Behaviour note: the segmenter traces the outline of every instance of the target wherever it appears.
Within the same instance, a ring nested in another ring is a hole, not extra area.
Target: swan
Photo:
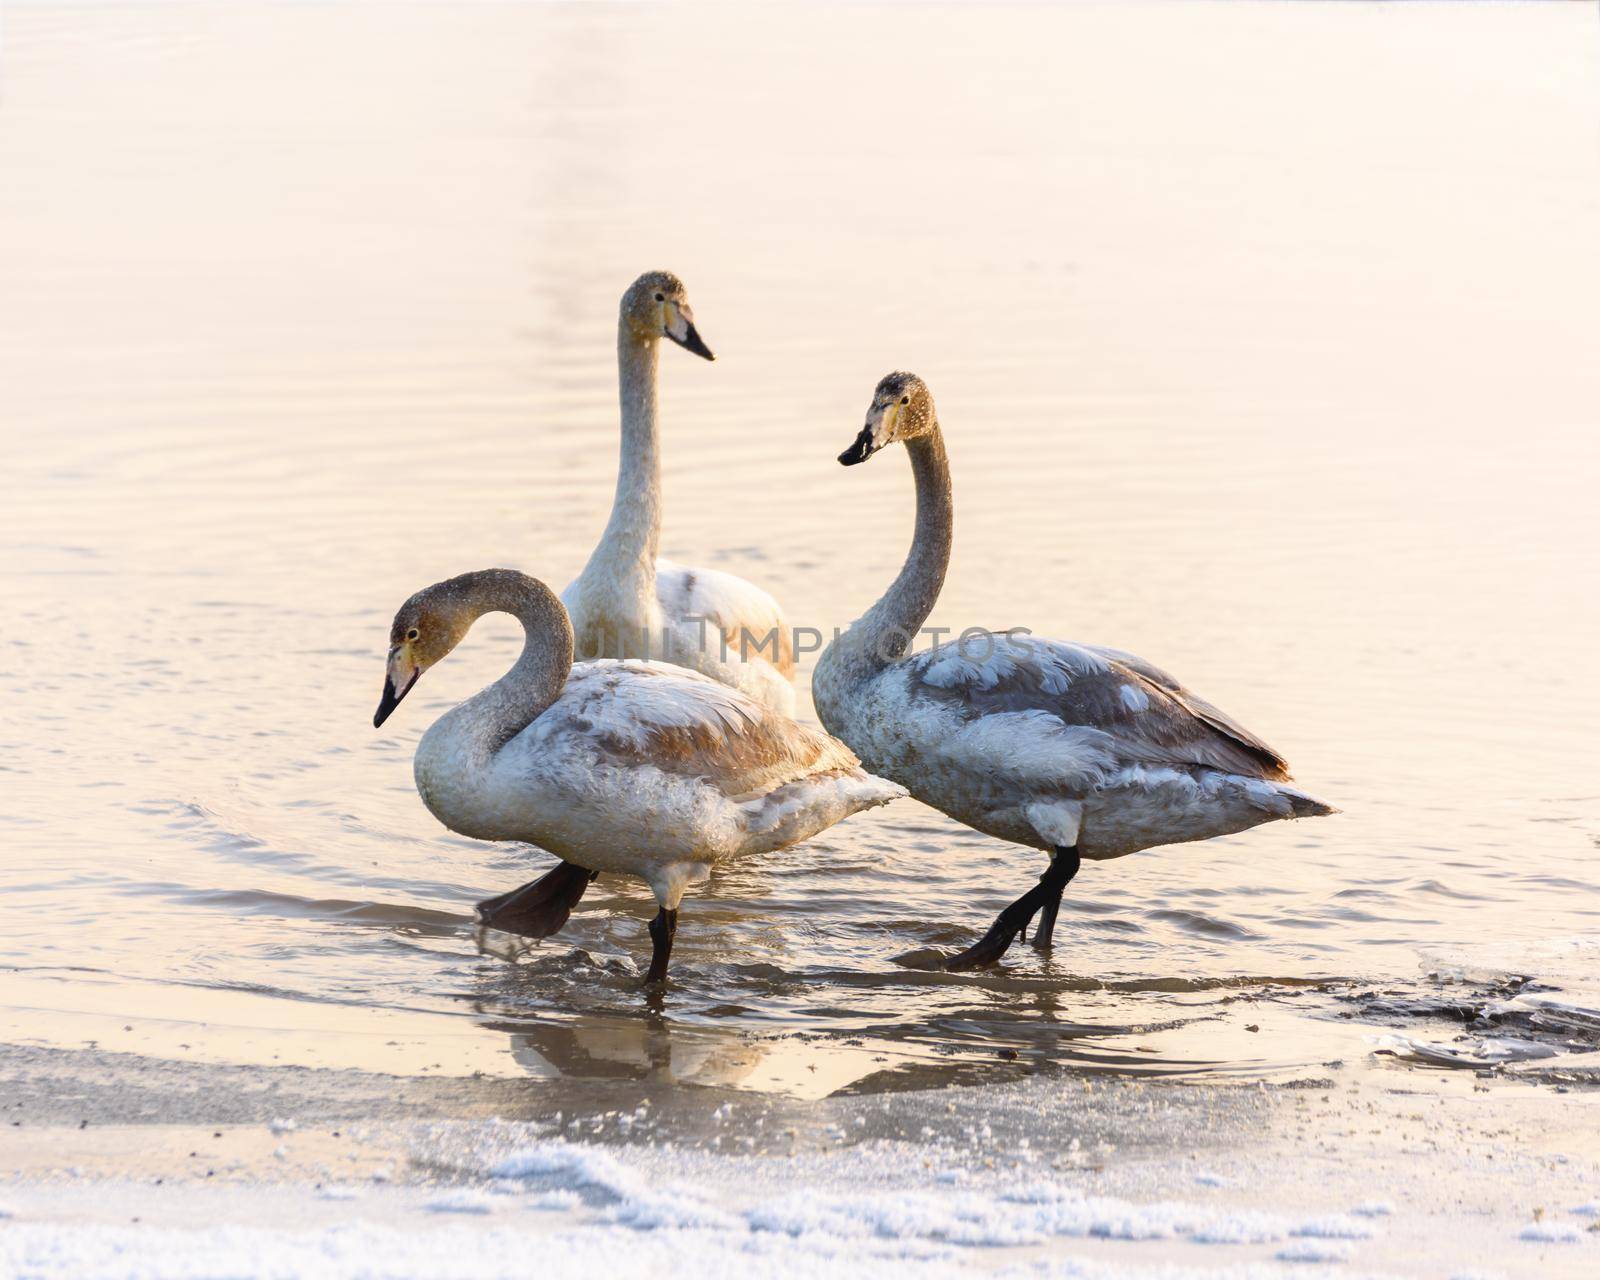
[[[856,466],[893,441],[906,443],[915,479],[917,512],[913,545],[898,577],[876,604],[823,652],[813,675],[813,695],[821,724],[856,751],[866,767],[907,787],[913,796],[982,833],[1049,852],[1052,860],[1037,885],[1004,909],[981,940],[943,963],[950,970],[995,963],[1037,912],[1034,946],[1049,948],[1062,893],[1084,859],[1109,859],[1158,845],[1207,839],[1278,819],[1326,815],[1337,811],[1290,785],[1286,760],[1257,736],[1144,659],[1115,649],[1043,639],[1020,628],[999,634],[975,629],[923,653],[908,652],[939,596],[952,547],[952,499],[946,451],[932,396],[923,380],[910,373],[892,373],[877,385],[863,429],[838,461]]]
[[[373,724],[380,728],[425,671],[449,654],[484,613],[503,611],[519,619],[526,634],[522,653],[508,674],[442,716],[420,739],[414,762],[415,784],[427,808],[446,827],[471,839],[529,841],[557,855],[560,864],[540,879],[478,905],[479,923],[500,930],[544,938],[560,929],[592,880],[601,872],[632,873],[649,883],[660,908],[650,927],[654,951],[647,982],[665,978],[684,889],[726,858],[775,850],[806,839],[852,814],[904,795],[903,788],[867,773],[849,748],[693,671],[639,660],[603,660],[573,665],[573,632],[563,605],[543,582],[511,569],[486,569],[438,583],[411,596],[393,618],[383,694]]]
[[[662,335],[708,360],[716,358],[697,332],[682,282],[669,272],[642,274],[622,296],[619,315],[618,356],[621,407],[621,457],[613,507],[607,527],[581,574],[561,595],[575,630],[579,657],[654,658],[690,668],[741,691],[783,715],[794,715],[794,658],[791,634],[774,597],[740,577],[715,570],[684,567],[658,557],[662,507],[657,416],[657,356]]]

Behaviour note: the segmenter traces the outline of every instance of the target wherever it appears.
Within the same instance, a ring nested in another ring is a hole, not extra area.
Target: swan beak
[[[838,456],[838,460],[842,465],[851,466],[861,463],[878,451],[894,438],[894,428],[897,422],[899,406],[891,404],[879,412],[870,413],[867,422],[851,446]]]
[[[414,685],[421,674],[420,668],[412,667],[408,674],[402,673],[402,681],[397,688],[394,672],[399,656],[398,650],[391,658],[389,671],[386,675],[382,696],[374,716],[373,723],[375,728],[381,727]]]
[[[692,313],[686,304],[668,302],[663,304],[665,333],[670,339],[690,352],[709,361],[714,361],[716,357],[698,333],[694,323]]]
[[[871,425],[864,427],[853,443],[837,457],[842,465],[849,466],[858,465],[878,450],[874,440],[874,431]]]

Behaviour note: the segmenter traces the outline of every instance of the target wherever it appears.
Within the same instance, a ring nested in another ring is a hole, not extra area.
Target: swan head
[[[671,272],[653,271],[640,276],[623,295],[620,311],[621,323],[641,342],[654,341],[664,336],[696,355],[712,361],[716,357],[698,333],[682,281]]]
[[[909,441],[933,432],[937,421],[931,392],[921,378],[911,373],[895,372],[887,375],[878,383],[869,406],[864,426],[850,447],[837,458],[842,465],[850,466],[862,462],[890,443]]]
[[[380,703],[374,717],[374,727],[380,727],[409,692],[423,673],[451,653],[474,621],[461,587],[464,579],[453,579],[417,592],[401,606],[392,623],[385,683]]]

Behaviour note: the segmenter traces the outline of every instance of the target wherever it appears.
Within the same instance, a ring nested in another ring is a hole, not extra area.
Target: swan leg
[[[977,968],[998,962],[1017,935],[1023,932],[1036,913],[1043,912],[1035,938],[1035,946],[1049,946],[1062,891],[1080,867],[1080,859],[1075,847],[1067,846],[1056,849],[1049,867],[1036,885],[1003,910],[982,938],[972,946],[945,961],[943,967],[949,971]]]
[[[678,912],[676,908],[669,910],[663,905],[650,923],[649,930],[653,945],[652,961],[646,979],[647,986],[665,981],[670,956],[676,932]]]
[[[1052,947],[1053,932],[1062,896],[1066,886],[1076,874],[1082,863],[1075,846],[1055,849],[1052,859],[1052,873],[1060,868],[1065,871],[1055,880],[1053,895],[1044,902],[1040,909],[1039,922],[1035,930],[1032,946],[1039,950],[1048,950]]]
[[[540,939],[553,935],[565,925],[573,909],[598,873],[563,861],[547,874],[508,893],[478,903],[476,908],[478,924],[501,931]]]

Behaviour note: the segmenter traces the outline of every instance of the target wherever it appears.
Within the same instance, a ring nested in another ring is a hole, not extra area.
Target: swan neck
[[[572,667],[574,647],[573,629],[561,602],[544,583],[513,570],[486,570],[474,576],[464,607],[468,626],[487,613],[504,612],[516,617],[524,629],[524,645],[518,660],[506,674],[457,709],[471,727],[473,736],[485,757],[491,757],[527,727],[557,699],[566,683]]]
[[[901,571],[880,600],[846,633],[843,656],[856,676],[867,676],[902,659],[909,652],[938,599],[948,567],[953,542],[953,505],[948,460],[940,428],[936,420],[930,432],[907,442],[915,484],[917,511],[913,540]]]
[[[625,322],[619,323],[618,354],[621,425],[619,469],[611,517],[584,574],[596,571],[612,582],[631,582],[644,597],[653,597],[660,532],[661,500],[657,391],[658,339],[640,339]]]

